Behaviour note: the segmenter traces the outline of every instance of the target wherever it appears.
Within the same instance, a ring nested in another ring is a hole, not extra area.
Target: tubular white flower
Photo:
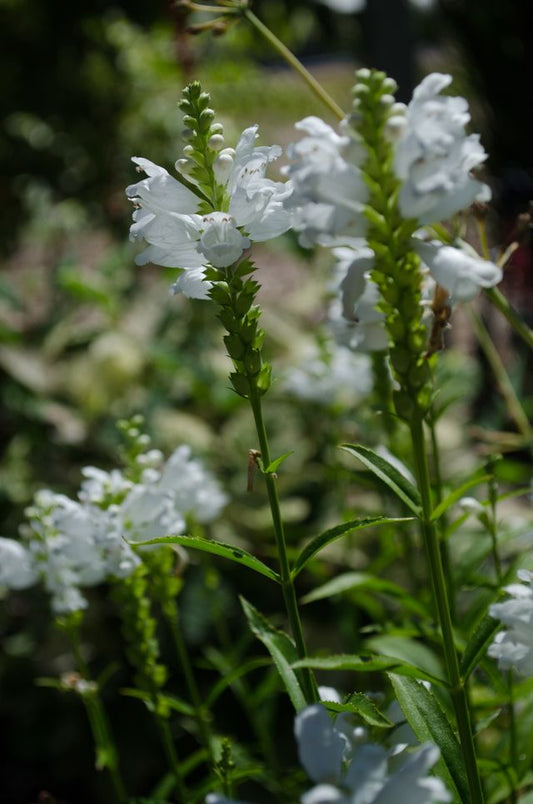
[[[136,205],[130,230],[130,240],[145,240],[149,247],[136,257],[136,264],[143,265],[149,262],[194,273],[192,278],[178,279],[173,288],[174,292],[183,292],[196,298],[207,298],[207,287],[205,293],[198,287],[203,278],[202,270],[208,264],[221,268],[236,263],[253,242],[264,242],[288,230],[291,221],[282,204],[292,190],[289,183],[275,182],[264,177],[268,164],[281,154],[280,146],[254,147],[258,126],[251,126],[243,132],[235,149],[223,149],[217,157],[214,167],[216,177],[229,199],[228,210],[214,210],[208,215],[198,215],[200,200],[194,193],[168,174],[166,170],[145,159],[136,157],[132,160],[148,174],[147,178],[126,188],[127,197]]]
[[[295,732],[298,743],[300,760],[310,778],[318,784],[301,797],[302,804],[326,804],[333,801],[342,804],[395,804],[400,800],[412,804],[427,804],[450,801],[451,797],[441,780],[426,775],[439,758],[439,749],[429,742],[408,756],[397,771],[389,775],[388,768],[389,753],[381,746],[360,742],[359,735],[353,728],[348,728],[347,719],[341,715],[334,723],[320,703],[304,708],[296,717]]]
[[[399,196],[400,211],[405,218],[413,218],[424,224],[445,220],[458,211],[464,209],[476,200],[485,201],[490,199],[490,188],[471,176],[471,171],[487,158],[477,134],[466,135],[465,126],[470,120],[467,101],[460,97],[440,96],[441,91],[452,82],[451,76],[434,72],[426,77],[414,91],[413,97],[407,109],[404,129],[396,140],[394,166],[396,174],[403,183]]]
[[[464,244],[462,248],[451,246],[443,245],[438,241],[425,242],[413,237],[413,244],[414,248],[430,271],[435,280],[448,291],[452,302],[464,302],[471,301],[478,293],[481,288],[492,287],[500,282],[502,278],[502,270],[495,264],[481,258]]]
[[[300,243],[304,246],[311,246],[327,237],[363,237],[366,231],[366,221],[363,210],[368,193],[357,164],[364,156],[360,144],[347,135],[340,135],[318,117],[307,117],[294,126],[308,135],[288,147],[287,154],[292,163],[283,172],[290,177],[294,191],[285,203],[292,216],[292,227],[300,233]]]
[[[4,586],[10,589],[24,589],[29,587],[36,583],[37,577],[32,556],[30,552],[19,542],[8,538],[0,537],[0,586]]]
[[[522,583],[512,584],[504,588],[512,599],[491,605],[489,609],[490,616],[501,621],[508,629],[498,633],[488,650],[488,655],[498,660],[500,669],[507,670],[513,668],[521,674],[527,676],[533,676],[533,573],[526,570],[519,570],[518,576]]]

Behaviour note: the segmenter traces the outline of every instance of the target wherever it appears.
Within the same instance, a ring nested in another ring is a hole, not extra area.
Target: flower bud
[[[192,162],[188,158],[183,158],[177,160],[175,164],[175,168],[177,172],[181,173],[183,175],[190,175],[194,166]]]
[[[187,145],[183,148],[183,152],[186,157],[190,156],[193,152],[194,154],[194,147],[191,145]]]
[[[222,134],[217,133],[212,135],[208,141],[208,146],[211,150],[218,151],[223,147],[224,143],[224,138]]]

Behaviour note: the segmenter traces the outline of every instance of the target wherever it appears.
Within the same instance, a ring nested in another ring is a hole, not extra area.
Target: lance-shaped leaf
[[[435,743],[441,751],[441,758],[435,767],[437,772],[443,779],[450,789],[455,788],[461,802],[467,804],[471,801],[460,745],[449,722],[436,697],[423,685],[411,678],[403,677],[397,674],[389,673],[388,675],[400,706],[416,736],[420,742],[430,741]]]
[[[501,623],[490,616],[487,613],[476,625],[463,653],[460,668],[461,675],[464,680],[467,680],[479,661],[486,653],[487,648],[496,633],[501,627]]]
[[[292,667],[297,668],[309,667],[316,670],[349,671],[365,673],[374,672],[394,671],[396,674],[420,680],[424,680],[442,687],[445,683],[442,679],[420,668],[396,658],[377,655],[361,655],[340,654],[326,657],[310,657],[293,662]]]
[[[256,609],[247,601],[241,597],[241,604],[250,627],[255,636],[262,642],[269,652],[294,706],[297,712],[304,708],[307,703],[293,666],[298,658],[295,646],[291,638],[284,632],[276,628]]]
[[[305,604],[324,599],[356,589],[360,589],[384,595],[398,599],[404,608],[414,613],[419,617],[424,618],[427,614],[427,607],[407,592],[399,585],[386,579],[378,578],[368,573],[350,571],[339,575],[312,590],[300,599]]]
[[[370,449],[360,445],[343,444],[342,448],[357,458],[403,502],[418,518],[421,513],[421,499],[417,488],[394,466],[388,461]]]
[[[244,549],[220,542],[201,538],[182,535],[170,535],[139,542],[129,542],[134,546],[176,544],[189,548],[209,553],[232,561],[242,565],[266,577],[279,583],[280,579],[279,574]]]
[[[354,713],[360,716],[368,725],[379,728],[392,728],[394,725],[377,707],[375,703],[365,694],[358,692],[354,692],[349,696],[348,700],[341,704],[332,701],[322,700],[323,705],[330,711],[335,713],[346,712]]]
[[[491,476],[486,474],[471,479],[452,491],[451,493],[444,498],[434,510],[431,516],[432,521],[437,520],[453,505],[461,499],[468,490],[482,483],[490,480]]]
[[[293,567],[292,572],[293,579],[297,576],[305,566],[319,551],[332,542],[347,534],[370,526],[401,522],[412,521],[413,517],[399,518],[390,518],[382,516],[377,516],[358,519],[343,523],[336,526],[325,531],[313,539],[305,546],[297,558]]]

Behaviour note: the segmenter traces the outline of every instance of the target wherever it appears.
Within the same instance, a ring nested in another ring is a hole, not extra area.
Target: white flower
[[[302,804],[327,804],[332,801],[341,804],[396,804],[403,801],[412,804],[427,804],[450,801],[451,797],[440,779],[425,775],[439,758],[439,749],[430,742],[408,756],[398,770],[389,775],[388,770],[389,755],[383,747],[361,742],[359,732],[349,726],[349,718],[343,713],[333,723],[321,703],[304,708],[296,717],[295,728],[300,760],[309,777],[318,784],[301,797]]]
[[[0,586],[4,586],[12,589],[23,589],[32,586],[37,580],[37,575],[34,566],[32,555],[20,542],[10,539],[0,537]]]
[[[526,570],[519,570],[518,576],[522,583],[512,584],[504,588],[512,599],[491,605],[489,609],[490,616],[501,621],[508,629],[498,633],[488,650],[488,655],[498,660],[499,667],[503,670],[515,669],[524,676],[533,676],[533,573]]]
[[[435,280],[448,291],[452,302],[464,302],[471,301],[478,293],[481,288],[492,287],[500,282],[503,276],[502,271],[497,265],[481,258],[465,244],[460,248],[441,244],[439,241],[424,242],[416,238],[412,238],[414,248],[430,271]]]
[[[287,372],[283,384],[285,390],[294,397],[320,404],[346,403],[353,404],[354,398],[365,396],[371,392],[373,381],[370,361],[367,355],[355,354],[349,349],[333,343],[328,350],[315,348],[304,353],[299,361],[299,365],[292,368]]]
[[[264,178],[268,164],[281,154],[280,147],[254,147],[258,126],[251,126],[243,132],[235,150],[226,149],[218,155],[215,165],[216,173],[229,198],[228,210],[215,210],[205,215],[198,214],[199,200],[195,194],[175,179],[164,169],[145,159],[136,157],[132,159],[149,177],[126,188],[126,193],[136,206],[130,231],[131,240],[144,239],[149,247],[136,258],[137,264],[142,265],[151,262],[164,266],[194,271],[194,279],[189,283],[185,278],[175,284],[174,289],[197,298],[206,298],[197,285],[202,281],[202,270],[207,263],[219,268],[227,267],[238,261],[253,241],[260,242],[273,238],[286,231],[291,223],[282,203],[291,192],[290,185]]]
[[[187,445],[182,445],[175,450],[164,466],[157,488],[165,491],[171,496],[174,506],[186,515],[191,515],[200,523],[205,524],[216,518],[228,501],[227,495],[223,492],[215,478],[209,473],[198,459],[193,459],[191,455],[191,448]]]
[[[403,183],[399,196],[400,211],[405,218],[413,218],[424,224],[445,220],[458,211],[468,207],[474,200],[487,201],[491,197],[488,186],[471,177],[471,171],[485,160],[486,154],[476,134],[466,135],[465,126],[470,120],[467,101],[460,97],[441,96],[440,92],[452,82],[451,76],[438,73],[434,73],[425,77],[415,90],[407,110],[405,128],[395,144],[394,168],[397,176]]]
[[[287,154],[292,163],[283,170],[291,179],[294,193],[285,201],[292,217],[292,228],[300,233],[299,242],[304,246],[327,242],[329,238],[346,237],[363,237],[366,231],[366,220],[362,212],[369,193],[357,165],[364,154],[360,144],[347,135],[339,135],[320,118],[311,116],[304,119],[294,126],[308,135],[288,147]]]

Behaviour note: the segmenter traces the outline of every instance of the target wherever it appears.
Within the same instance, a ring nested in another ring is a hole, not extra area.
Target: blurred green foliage
[[[246,493],[247,456],[256,439],[248,409],[229,387],[220,330],[208,304],[169,296],[173,271],[134,267],[134,250],[127,241],[130,212],[123,190],[135,177],[130,155],[142,155],[169,168],[178,156],[180,120],[177,103],[182,86],[194,75],[206,85],[231,143],[245,126],[258,122],[263,144],[290,141],[294,121],[308,114],[323,114],[305,86],[277,62],[254,34],[240,26],[221,39],[187,39],[171,3],[1,0],[0,23],[3,39],[0,87],[6,110],[0,153],[2,168],[0,236],[5,257],[0,284],[0,451],[0,513],[3,536],[13,537],[36,488],[47,487],[73,494],[83,465],[116,466],[120,447],[115,420],[142,411],[155,445],[167,453],[184,440],[206,458],[232,498],[226,517],[212,528],[218,538],[240,544],[265,561],[271,558],[268,509],[259,483],[251,495]],[[284,394],[281,377],[321,335],[327,267],[322,256],[303,254],[290,237],[257,252],[268,351],[277,379],[265,405],[274,456],[295,449],[280,471],[280,488],[291,549],[357,511],[362,514],[395,504],[361,472],[356,475],[337,449],[338,442],[363,440],[373,447],[380,439],[378,404],[305,404]],[[90,804],[111,801],[105,782],[93,771],[90,737],[82,708],[75,696],[35,686],[36,677],[57,675],[71,666],[65,642],[51,627],[45,596],[35,591],[7,597],[0,607],[2,705],[0,711],[0,731],[10,737],[0,759],[3,799],[9,804],[29,804],[45,789],[60,801]],[[279,602],[271,589],[232,566],[193,559],[181,599],[184,625],[202,687],[258,651],[242,624],[235,591],[261,602],[262,612],[276,612]],[[155,741],[141,704],[117,694],[130,681],[119,646],[117,617],[105,589],[94,590],[85,639],[96,672],[112,669],[104,694],[128,764],[125,775],[132,788],[149,791],[162,773],[156,756],[144,748]],[[337,17],[323,5],[282,1],[257,3],[257,10],[288,44],[307,54],[359,54],[362,32],[360,19]],[[349,591],[350,608],[342,596],[329,597],[322,607],[305,606],[310,645],[338,651],[347,641],[355,651],[374,618],[398,613],[395,601],[356,590]],[[477,361],[452,351],[441,360],[444,395],[457,396],[442,423],[449,479],[469,474],[475,459],[457,411],[471,422],[471,403],[482,381]],[[383,528],[334,543],[323,561],[302,574],[301,595],[343,571],[390,572],[405,545],[395,530]],[[219,730],[234,734],[246,745],[254,726],[242,720],[246,702],[259,713],[259,740],[276,719],[290,723],[271,673],[258,682],[257,674],[221,694],[214,711]],[[322,83],[348,109],[353,70],[351,61],[319,65]],[[529,466],[519,453],[497,469],[506,482],[526,482]],[[502,429],[508,424],[503,406],[491,405],[476,424]],[[288,726],[278,747],[277,762],[294,753]],[[185,730],[178,738],[186,755],[192,739]],[[476,544],[476,527],[462,549]],[[220,647],[203,651],[208,638]],[[434,35],[428,19],[423,30]]]

